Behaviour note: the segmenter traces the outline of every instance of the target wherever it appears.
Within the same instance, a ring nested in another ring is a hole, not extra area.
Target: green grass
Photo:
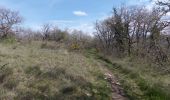
[[[86,57],[81,53],[73,52],[68,51],[64,45],[53,42],[49,42],[44,46],[41,45],[44,44],[40,41],[33,41],[29,43],[22,43],[16,42],[7,44],[3,42],[0,43],[0,67],[0,83],[0,100],[57,100],[111,100],[111,89],[106,85],[108,84],[106,80],[104,80],[104,72],[102,67],[95,59],[91,59]]]
[[[151,66],[147,64],[142,64],[142,62],[138,62],[133,60],[125,59],[118,59],[114,60],[104,57],[99,54],[96,53],[95,50],[89,50],[87,54],[86,55],[90,56],[96,59],[102,63],[103,65],[104,66],[108,68],[112,71],[114,75],[118,77],[121,83],[124,88],[126,93],[131,100],[170,100],[170,86],[167,84],[170,84],[170,77],[169,79],[170,74],[163,74],[165,75],[159,74],[161,73],[156,71],[158,70],[154,70],[153,66]]]

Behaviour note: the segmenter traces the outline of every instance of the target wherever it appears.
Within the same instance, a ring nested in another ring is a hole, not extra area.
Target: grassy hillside
[[[107,100],[111,99],[111,89],[107,86],[107,82],[104,79],[104,71],[102,66],[100,63],[93,59],[88,58],[77,52],[71,52],[65,49],[64,45],[54,43],[50,42],[45,45],[37,41],[38,42],[24,43],[0,43],[0,100],[48,100],[86,100]]]

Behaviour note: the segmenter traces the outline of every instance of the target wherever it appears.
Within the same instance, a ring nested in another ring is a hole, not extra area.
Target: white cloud
[[[86,12],[82,11],[74,11],[73,14],[77,16],[87,16],[88,14]]]

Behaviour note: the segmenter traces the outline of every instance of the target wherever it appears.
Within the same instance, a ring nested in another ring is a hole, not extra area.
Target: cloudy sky
[[[92,32],[93,30],[93,26],[95,21],[98,20],[105,18],[111,14],[111,11],[113,7],[118,7],[122,5],[134,5],[138,4],[147,5],[149,4],[149,0],[0,0],[0,6],[8,8],[19,11],[20,13],[24,18],[23,26],[26,27],[35,29],[39,29],[40,27],[43,23],[47,23],[49,22],[54,24],[63,29],[65,28],[78,29],[82,30],[86,32]]]

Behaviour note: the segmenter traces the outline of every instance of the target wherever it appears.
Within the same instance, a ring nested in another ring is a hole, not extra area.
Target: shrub
[[[79,50],[88,49],[92,47],[93,45],[91,36],[89,36],[84,33],[80,31],[74,30],[72,34],[70,35],[69,36],[68,41],[69,49],[72,50]]]
[[[77,44],[71,44],[70,49],[71,50],[79,50],[80,48],[81,47]]]

